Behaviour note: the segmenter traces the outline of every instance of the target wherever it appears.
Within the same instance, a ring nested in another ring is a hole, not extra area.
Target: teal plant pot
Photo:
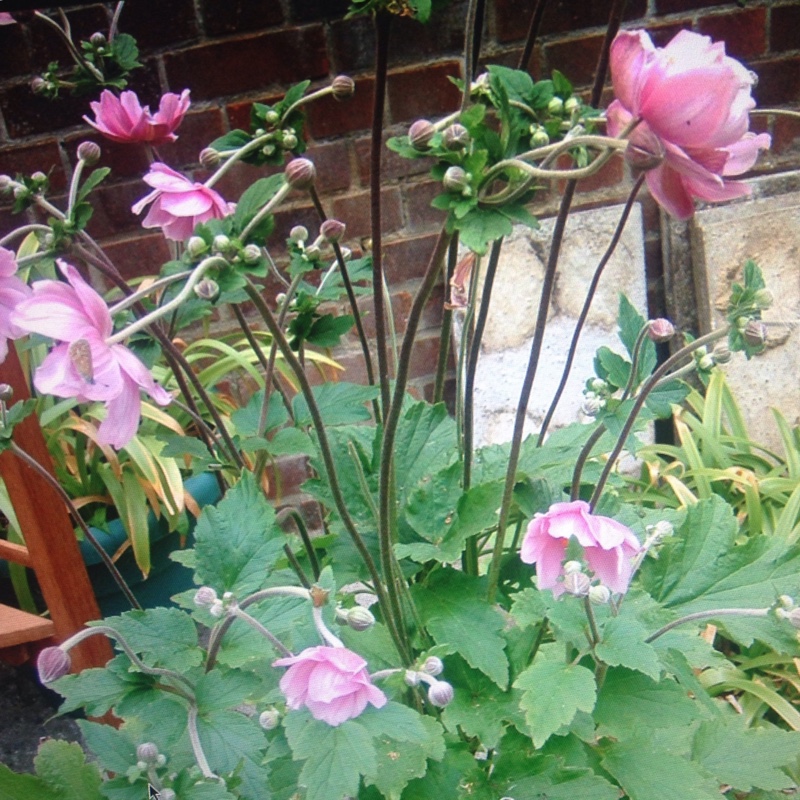
[[[128,548],[116,562],[117,567],[143,608],[170,605],[170,596],[193,587],[192,570],[170,559],[169,554],[181,546],[179,532],[170,533],[166,519],[157,520],[151,511],[149,518],[151,561],[151,570],[146,580],[136,564],[132,550]],[[131,609],[130,605],[92,545],[86,540],[80,542],[80,549],[103,616],[112,616]],[[185,485],[200,507],[216,503],[221,497],[219,486],[214,474],[206,473],[188,478]],[[112,557],[127,540],[127,535],[121,520],[112,520],[108,525],[108,531],[91,528],[92,532],[105,551]],[[189,514],[190,524],[185,546],[190,546],[196,520]]]

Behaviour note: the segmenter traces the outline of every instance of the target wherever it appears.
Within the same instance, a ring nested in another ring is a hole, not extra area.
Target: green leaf
[[[53,687],[66,699],[60,710],[62,714],[82,707],[89,716],[102,716],[124,697],[136,688],[137,684],[121,677],[108,669],[85,669],[80,674],[63,676]]]
[[[335,316],[331,314],[327,314],[315,319],[305,338],[307,342],[320,348],[334,348],[340,344],[341,337],[348,333],[354,324],[354,317],[347,315]]]
[[[479,255],[483,255],[487,252],[489,244],[498,239],[511,234],[513,229],[511,220],[499,210],[477,206],[459,220],[451,219],[448,224],[459,230],[460,241],[463,245]]]
[[[212,770],[219,774],[232,772],[238,768],[243,788],[247,787],[255,798],[267,782],[267,773],[259,764],[261,758],[260,751],[264,749],[267,743],[265,734],[256,721],[233,711],[216,711],[198,716],[197,724],[198,734]]]
[[[104,770],[124,774],[128,768],[137,763],[136,744],[128,735],[126,729],[117,729],[112,726],[78,719],[77,723],[87,747]]]
[[[284,720],[284,728],[295,760],[305,759],[300,775],[300,785],[306,787],[306,800],[341,800],[345,795],[357,795],[361,776],[377,777],[377,754],[370,735],[366,728],[353,719],[333,728],[304,711],[288,713]]]
[[[61,796],[55,790],[51,788],[40,778],[27,774],[18,774],[11,771],[7,766],[0,764],[0,800],[62,800]]]
[[[578,711],[593,712],[596,696],[596,686],[593,673],[588,669],[579,665],[564,662],[562,645],[554,644],[541,647],[534,663],[519,676],[514,683],[514,687],[523,690],[523,695],[520,704],[531,732],[535,747],[541,747],[551,735],[564,726],[570,724]]]
[[[129,71],[142,65],[138,61],[139,51],[134,37],[125,33],[119,33],[114,38],[112,45],[112,54],[115,61],[123,71]]]
[[[238,670],[224,670],[216,669],[201,676],[196,685],[195,692],[196,702],[200,713],[230,709],[234,708],[256,693],[262,684],[254,674]]]
[[[241,196],[237,204],[233,219],[237,230],[241,231],[249,224],[256,215],[275,195],[286,181],[282,172],[266,178],[259,179],[251,185]]]
[[[425,586],[418,585],[412,590],[420,615],[427,630],[437,644],[450,644],[473,667],[484,673],[504,690],[508,684],[508,663],[504,650],[505,642],[500,633],[504,626],[503,618],[496,608],[484,600],[485,594],[484,581],[445,567],[434,573]]]
[[[560,97],[562,100],[566,100],[572,95],[573,89],[572,85],[568,79],[558,70],[553,70],[552,75],[553,90],[556,96]]]
[[[219,593],[230,590],[240,598],[261,588],[267,576],[283,553],[285,536],[275,524],[275,512],[250,473],[246,473],[215,507],[206,506],[194,531],[197,566],[196,578],[202,584],[212,586]]]
[[[239,408],[232,412],[231,418],[236,428],[236,432],[244,438],[257,436],[262,406],[264,398],[264,390],[259,390],[253,394],[244,408]],[[267,411],[265,431],[270,431],[285,424],[289,419],[288,414],[280,396],[277,392],[271,392]]]
[[[101,167],[93,170],[83,183],[78,191],[77,200],[80,201],[84,200],[89,193],[106,178],[111,171],[111,169],[107,167]]]
[[[729,716],[722,725],[718,721],[703,723],[695,734],[692,751],[693,760],[697,761],[722,784],[726,784],[740,791],[750,792],[754,787],[766,790],[779,790],[792,788],[796,785],[783,769],[794,765],[800,752],[800,733],[786,731],[771,727],[747,728],[741,718]]]
[[[234,129],[211,142],[208,146],[209,148],[220,151],[232,150],[236,150],[241,148],[248,144],[251,140],[251,136],[243,130],[238,129]]]
[[[312,387],[312,392],[325,425],[344,425],[371,420],[371,413],[365,404],[379,396],[379,387],[340,382],[338,383],[327,383]],[[296,424],[301,427],[311,425],[312,421],[307,402],[299,393],[293,400],[293,411]]]
[[[642,623],[628,615],[610,618],[602,628],[602,641],[596,646],[597,657],[611,666],[622,666],[643,673],[657,681],[662,670],[655,648],[645,642],[648,632]]]
[[[278,113],[283,114],[294,104],[303,97],[310,84],[310,80],[305,80],[292,86],[286,93],[281,101],[276,105],[275,109]]]
[[[625,742],[611,743],[602,761],[602,765],[620,784],[630,800],[689,800],[721,800],[717,783],[703,772],[699,766],[683,757],[648,746],[642,746],[647,736],[641,731],[630,730],[629,735],[639,733],[637,737]]]
[[[111,626],[125,639],[134,652],[142,656],[143,660],[150,665],[183,672],[202,663],[202,650],[198,647],[197,629],[190,616],[178,609],[161,607],[153,609],[131,611],[98,623]]]
[[[660,419],[666,419],[671,417],[672,413],[672,406],[681,404],[689,394],[690,388],[688,385],[680,381],[673,381],[657,387],[648,394],[645,403],[648,410],[656,417]]]
[[[626,386],[630,373],[631,366],[630,362],[608,348],[603,346],[597,350],[596,357],[596,371],[599,377],[608,381],[618,388],[622,388]]]
[[[47,740],[40,746],[38,754],[33,761],[37,775],[56,791],[59,800],[104,800],[100,790],[101,782],[101,775],[95,764],[86,764],[85,755],[79,744],[55,740]]]

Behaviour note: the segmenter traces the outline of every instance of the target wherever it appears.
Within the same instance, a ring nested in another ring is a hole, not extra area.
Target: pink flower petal
[[[58,267],[75,291],[76,296],[93,328],[104,338],[111,335],[113,328],[113,323],[107,305],[97,292],[88,285],[75,267],[62,260],[58,260]]]
[[[644,31],[623,31],[615,39],[610,50],[610,67],[615,95],[623,106],[634,114],[638,112],[641,90],[648,70],[655,57],[656,51],[648,34]]]
[[[109,445],[117,449],[124,447],[135,435],[140,421],[141,403],[139,389],[133,382],[128,379],[124,381],[123,390],[113,399],[107,402],[107,415],[98,428],[98,442],[102,445]]]

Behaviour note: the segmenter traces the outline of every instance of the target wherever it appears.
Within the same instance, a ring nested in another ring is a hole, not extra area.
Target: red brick
[[[281,498],[294,494],[299,491],[300,487],[310,476],[307,457],[303,456],[282,457],[274,464],[268,464],[265,471],[270,487],[269,498],[280,500]]]
[[[583,86],[592,83],[604,39],[603,35],[593,35],[561,41],[546,45],[544,49],[548,72],[556,69],[565,74],[574,86]]]
[[[171,166],[178,168],[199,163],[199,152],[217,138],[224,134],[225,130],[221,109],[217,108],[210,108],[202,111],[190,111],[185,117],[177,131],[178,138],[176,142],[166,144],[158,148],[159,158]]]
[[[91,193],[90,198],[94,211],[88,227],[88,232],[97,239],[112,237],[122,233],[133,231],[142,232],[141,223],[142,217],[134,214],[131,210],[131,206],[152,190],[140,180],[126,183],[106,186],[102,184]]]
[[[382,141],[381,176],[383,180],[392,180],[428,172],[435,162],[430,158],[409,159],[401,156],[388,148],[385,144],[389,138],[405,134],[407,129],[403,128],[384,135]],[[369,186],[371,141],[369,137],[356,140],[355,147],[359,178],[363,186]]]
[[[414,379],[429,376],[435,376],[439,352],[440,338],[438,334],[423,338],[418,338],[414,344],[410,361],[409,372],[409,378]]]
[[[196,18],[193,0],[137,0],[137,2],[126,3],[120,17],[120,29],[136,38],[140,50],[144,52],[197,38],[199,31]],[[168,24],[161,23],[168,20]]]
[[[66,186],[67,182],[61,159],[59,148],[54,140],[46,140],[33,145],[5,147],[0,150],[0,174],[9,174],[12,178],[19,174],[28,175],[38,170],[50,175],[50,186],[52,190],[57,192],[63,190]]]
[[[201,0],[200,7],[204,29],[207,35],[216,36],[253,31],[282,24],[284,18],[280,3],[274,2],[252,2],[252,0]]]
[[[85,98],[61,97],[55,101],[49,100],[42,96],[33,94],[28,83],[6,87],[0,94],[0,110],[5,120],[10,139],[17,139],[34,134],[48,133],[59,129],[81,124],[83,114],[89,111],[88,103]]]
[[[388,102],[392,123],[409,122],[422,118],[443,116],[459,107],[460,93],[456,86],[450,81],[450,77],[460,77],[460,63],[453,61],[403,71],[391,72],[388,77]]]
[[[424,308],[420,326],[422,330],[433,328],[437,329],[441,329],[442,317],[444,308],[445,296],[444,285],[440,281],[434,288]]]
[[[79,144],[85,141],[93,141],[101,147],[101,157],[97,167],[109,167],[112,171],[110,179],[122,178],[141,177],[148,171],[149,163],[144,145],[136,144],[126,144],[114,142],[92,130],[88,130],[66,136],[64,140],[64,146],[71,164],[75,163],[77,159],[76,151]]]
[[[317,169],[316,189],[321,195],[351,188],[352,175],[349,149],[345,141],[337,141],[311,145],[304,155],[313,161]]]
[[[283,93],[271,94],[244,101],[229,104],[226,109],[231,130],[232,129],[239,129],[250,132],[251,128],[251,109],[254,103],[256,102],[266,105],[273,105],[283,97]]]
[[[771,11],[770,30],[770,51],[775,52],[800,49],[800,40],[797,35],[800,28],[800,6],[796,2],[789,5],[773,7]]]
[[[170,259],[170,252],[166,241],[160,232],[122,238],[112,242],[102,243],[103,249],[125,279],[150,275],[157,275],[163,264]]]
[[[29,75],[32,70],[29,48],[27,44],[27,26],[19,24],[0,26],[0,51],[3,55],[0,61],[0,79]]]
[[[254,36],[205,44],[165,55],[164,62],[170,87],[190,88],[196,100],[209,99],[248,91],[261,90],[278,83],[287,83],[306,78],[319,78],[329,73],[323,31],[320,26],[269,32]]]
[[[520,68],[519,64],[523,51],[521,47],[498,54],[493,54],[489,57],[481,59],[480,71],[485,71],[487,64],[495,64],[513,69]],[[528,63],[523,68],[537,80],[547,76],[543,74],[543,59],[542,48],[540,44],[535,44]]]
[[[386,244],[384,249],[383,269],[387,280],[390,284],[398,284],[411,279],[420,278],[425,274],[430,257],[433,252],[436,239],[436,235],[424,235],[415,237],[405,237],[400,240]]]
[[[725,44],[727,54],[738,59],[749,59],[764,54],[766,46],[766,10],[762,8],[752,8],[737,13],[729,12],[701,18],[698,22],[698,32],[710,36],[716,41],[723,40]]]
[[[766,107],[780,105],[786,103],[795,103],[800,95],[800,57],[793,57],[759,62],[752,65],[753,70],[759,75],[759,81],[752,92],[759,106]]]
[[[370,207],[369,192],[362,192],[351,196],[334,199],[332,216],[344,222],[347,226],[347,236],[353,238],[365,237],[370,235]],[[402,226],[402,210],[399,190],[395,188],[381,190],[382,222],[382,231],[387,232],[398,231]]]
[[[656,0],[656,15],[687,12],[696,9],[708,8],[714,6],[727,5],[729,6],[733,4],[724,0]]]
[[[372,119],[372,113],[374,82],[372,78],[355,79],[355,95],[341,102],[330,95],[307,105],[308,125],[309,135],[316,139],[328,138],[370,128]]]
[[[57,61],[63,66],[71,66],[72,62],[64,43],[52,27],[41,20],[30,18],[28,25],[30,32],[30,54],[34,70],[44,70],[51,61]],[[101,5],[93,5],[75,9],[68,9],[66,13],[72,30],[73,40],[88,39],[92,33],[99,31],[107,34],[110,20],[108,9]],[[57,21],[59,17],[52,15]]]
[[[595,0],[591,2],[576,3],[572,0],[558,0],[547,4],[542,20],[540,34],[544,35],[569,32],[607,25],[613,0]],[[535,4],[535,0],[498,0],[495,6],[495,27],[497,38],[503,42],[525,39]],[[624,19],[631,20],[643,17],[647,9],[646,0],[631,0],[626,7]]]
[[[773,143],[772,147],[773,151],[779,154],[795,153],[800,157],[800,127],[797,120],[784,117],[776,117],[773,129]]]
[[[433,198],[442,193],[442,187],[439,181],[431,180],[405,187],[403,192],[405,209],[407,223],[410,229],[415,232],[439,229],[446,218],[446,212],[434,208],[430,205]]]
[[[269,242],[270,251],[274,257],[279,257],[285,254],[286,250],[285,242],[289,235],[291,228],[297,225],[302,225],[306,227],[312,236],[316,234],[319,226],[319,218],[313,206],[306,205],[299,207],[278,210],[275,215],[275,228]],[[347,235],[351,233],[348,228]]]
[[[398,334],[402,334],[406,329],[410,309],[413,297],[408,291],[393,292],[391,296],[395,328]],[[359,297],[358,304],[366,337],[370,340],[375,339],[376,333],[374,307],[372,296]],[[358,334],[355,327],[350,335],[351,342],[358,342]],[[350,313],[348,306],[342,313]]]
[[[354,351],[344,355],[335,352],[332,357],[343,370],[336,372],[335,380],[362,384],[366,385],[368,381],[363,355],[360,351]],[[306,371],[311,385],[318,385],[326,380],[330,380],[332,375],[320,375],[320,371],[307,365]],[[373,369],[377,371],[377,356],[373,351],[372,356]]]

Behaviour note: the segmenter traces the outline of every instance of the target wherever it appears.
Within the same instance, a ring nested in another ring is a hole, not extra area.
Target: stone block
[[[669,224],[672,241],[679,239],[692,265],[697,295],[697,321],[700,334],[714,329],[725,323],[724,314],[732,283],[741,280],[744,264],[751,258],[762,268],[767,286],[774,296],[774,305],[762,315],[768,327],[767,349],[764,353],[748,362],[738,353],[725,368],[728,381],[741,407],[750,436],[761,445],[782,453],[777,429],[768,408],[777,408],[792,426],[800,425],[800,333],[797,329],[800,312],[800,171],[761,178],[752,182],[754,196],[723,206],[701,207],[688,225]]]
[[[544,271],[551,240],[553,220],[544,220],[537,232],[519,226],[503,245],[476,377],[475,404],[475,440],[477,446],[507,441],[511,438],[518,401],[533,338]],[[537,433],[559,382],[578,315],[582,308],[591,279],[619,221],[622,205],[571,213],[566,231],[541,354],[530,403],[527,412],[526,433]],[[594,374],[593,359],[597,348],[604,345],[620,353],[625,351],[617,335],[617,316],[620,292],[625,293],[634,305],[646,316],[646,283],[641,208],[635,205],[615,252],[606,266],[582,334],[569,379],[552,424],[559,427],[579,420],[585,381]]]

